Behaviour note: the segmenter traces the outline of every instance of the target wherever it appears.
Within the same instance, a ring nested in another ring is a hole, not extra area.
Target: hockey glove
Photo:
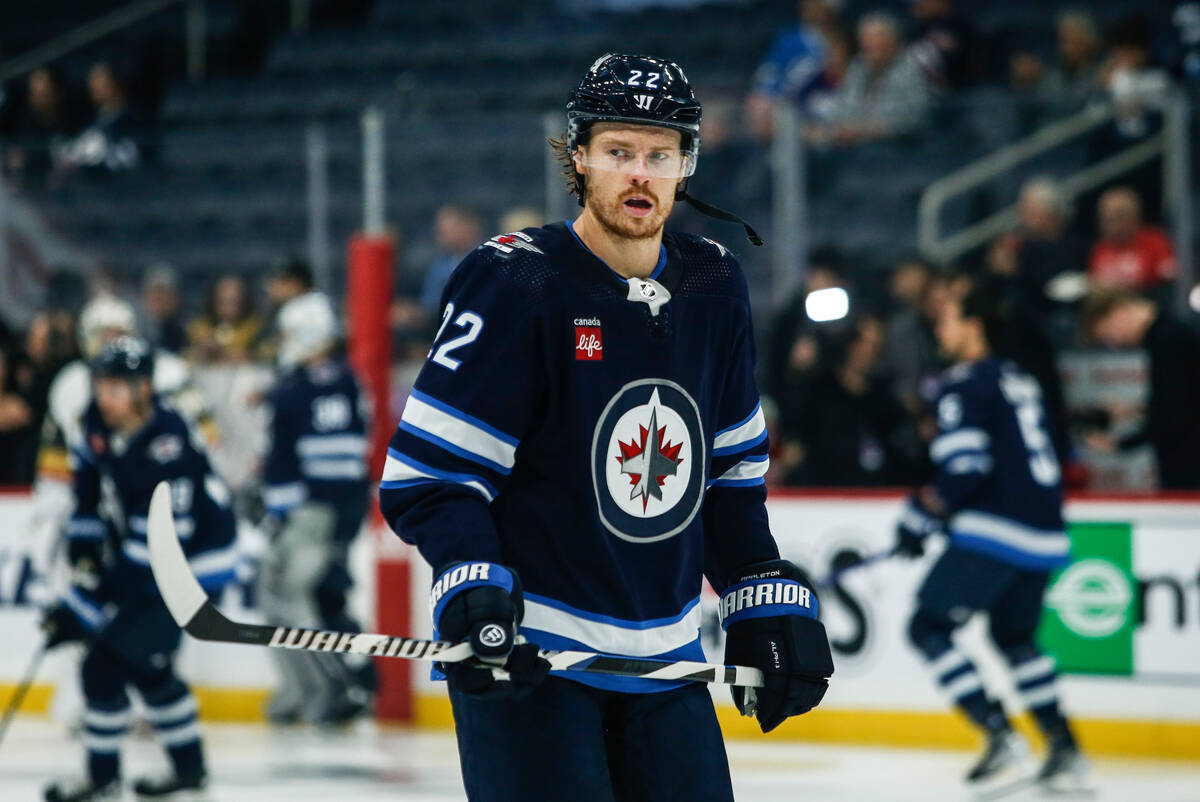
[[[524,613],[521,583],[515,571],[493,563],[453,563],[442,569],[432,587],[431,597],[436,637],[453,642],[470,642],[474,658],[463,662],[438,664],[451,687],[459,691],[478,696],[516,699],[527,695],[545,678],[551,664],[539,655],[535,644],[516,644],[516,635]],[[492,668],[502,668],[509,672],[510,680],[496,680]]]
[[[71,584],[90,592],[96,591],[100,585],[101,571],[105,558],[105,540],[91,537],[69,537],[68,542],[68,559],[70,567],[70,580]]]
[[[807,712],[817,705],[823,697],[834,669],[831,652],[823,624],[818,619],[818,601],[810,582],[801,570],[788,560],[774,560],[751,565],[734,575],[721,596],[719,612],[723,628],[727,631],[725,663],[757,667],[764,672],[765,686],[760,688],[733,687],[732,692],[735,702],[744,715],[755,715],[764,734],[771,731],[789,717]]]
[[[52,607],[46,609],[41,620],[41,626],[46,638],[44,649],[49,650],[63,644],[84,640],[89,634],[77,617],[64,603],[60,602]]]
[[[914,493],[909,499],[896,528],[897,541],[893,551],[896,555],[912,559],[921,557],[924,553],[924,541],[930,535],[942,531],[943,523],[923,498],[923,493]]]

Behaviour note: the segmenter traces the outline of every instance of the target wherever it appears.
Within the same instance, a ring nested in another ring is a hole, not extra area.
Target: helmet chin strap
[[[686,179],[676,188],[675,200],[686,202],[699,212],[709,217],[727,222],[739,224],[743,226],[748,240],[755,246],[763,246],[764,242],[751,225],[739,216],[699,200],[686,192]],[[586,185],[583,181],[583,176],[577,172],[576,178],[581,190],[577,196],[577,201],[582,208],[585,204]]]
[[[687,193],[685,188],[681,187],[676,191],[676,199],[687,202],[699,212],[712,218],[728,222],[740,224],[744,227],[747,238],[754,246],[763,246],[763,241],[754,229],[745,220],[734,214],[696,199]]]

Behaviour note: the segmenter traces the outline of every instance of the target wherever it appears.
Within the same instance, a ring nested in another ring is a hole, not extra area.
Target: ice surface
[[[303,728],[272,730],[260,725],[207,725],[205,729],[215,802],[296,802],[352,799],[358,802],[461,802],[465,799],[458,773],[453,737],[447,733],[381,728],[365,723],[354,729],[324,732]],[[932,802],[971,799],[957,780],[973,756],[964,752],[848,747],[784,742],[735,741],[728,744],[738,802],[801,800],[808,802]],[[18,718],[0,749],[0,801],[17,802],[40,799],[42,786],[51,779],[78,771],[82,764],[80,747],[60,726],[40,717]],[[1093,777],[1099,793],[1087,798],[1101,802],[1200,802],[1200,763],[1093,759]],[[164,770],[165,762],[156,744],[145,738],[131,737],[124,752],[126,777]],[[1049,798],[1029,792],[1005,799],[1024,800]],[[548,792],[547,802],[561,802]]]

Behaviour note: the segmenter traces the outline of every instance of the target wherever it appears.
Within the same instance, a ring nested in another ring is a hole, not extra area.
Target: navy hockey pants
[[[159,741],[167,751],[177,774],[190,775],[203,773],[204,769],[195,701],[188,688],[173,671],[172,658],[179,645],[181,634],[161,599],[134,595],[123,599],[120,611],[98,636],[90,640],[81,668],[82,688],[86,702],[83,741],[88,753],[88,772],[93,781],[103,783],[120,775],[120,745],[133,721],[127,687],[136,687],[144,703],[146,717],[153,725]]]
[[[914,646],[922,653],[939,687],[979,726],[989,731],[1009,726],[1000,704],[989,696],[974,662],[954,646],[951,635],[975,612],[988,612],[990,637],[1009,664],[1019,695],[1045,732],[1053,733],[1063,725],[1056,688],[1057,675],[1054,658],[1042,654],[1034,641],[1049,573],[1022,569],[981,554],[951,545],[938,559],[918,592],[918,605],[909,626],[909,637]]]
[[[587,802],[732,802],[733,797],[726,753],[709,690],[701,684],[658,693],[632,694],[603,691],[552,675],[521,701],[482,699],[451,691],[463,778],[470,802],[546,802],[551,799]]]

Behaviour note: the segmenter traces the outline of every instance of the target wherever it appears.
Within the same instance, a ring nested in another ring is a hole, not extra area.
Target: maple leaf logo
[[[621,455],[614,458],[621,464],[621,473],[630,476],[631,489],[629,498],[634,499],[640,495],[644,513],[651,497],[659,500],[663,499],[662,487],[668,477],[675,476],[683,460],[679,455],[683,442],[673,444],[666,439],[666,426],[659,427],[657,423],[657,410],[653,406],[648,426],[639,425],[639,438],[628,443],[618,440]]]

